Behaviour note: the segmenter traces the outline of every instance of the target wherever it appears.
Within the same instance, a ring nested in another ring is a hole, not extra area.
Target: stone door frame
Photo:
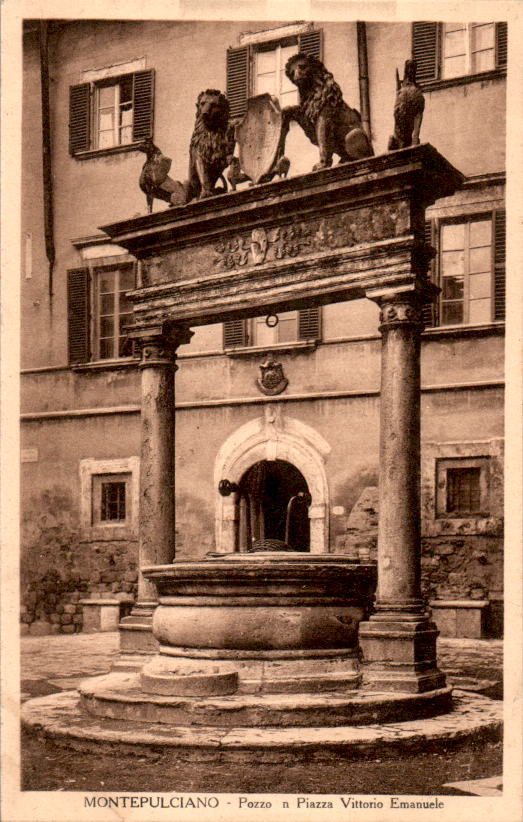
[[[310,553],[318,554],[329,552],[329,491],[325,463],[332,447],[317,431],[296,419],[285,416],[281,407],[269,404],[265,409],[265,415],[250,421],[233,432],[222,445],[215,460],[214,485],[216,490],[221,479],[225,479],[238,484],[247,470],[259,461],[281,459],[294,465],[301,473],[307,483],[312,500],[309,510],[310,530]],[[215,490],[215,534],[216,552],[231,553],[236,551],[236,537],[238,513],[236,493],[224,498]]]

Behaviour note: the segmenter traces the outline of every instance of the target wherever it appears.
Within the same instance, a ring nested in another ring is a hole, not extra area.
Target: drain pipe
[[[367,44],[366,27],[366,23],[357,21],[357,44],[359,75],[360,107],[363,128],[370,140],[371,138],[370,106],[369,87]]]
[[[48,43],[48,21],[40,21],[39,42],[40,53],[42,122],[42,146],[43,180],[44,226],[46,255],[49,263],[49,275],[48,284],[50,304],[52,307],[53,287],[53,272],[55,260],[54,227],[52,166],[50,108],[50,89]]]

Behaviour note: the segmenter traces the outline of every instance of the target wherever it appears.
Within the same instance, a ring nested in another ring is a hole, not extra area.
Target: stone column
[[[422,298],[414,292],[377,298],[381,308],[380,325],[382,348],[380,409],[380,455],[378,553],[378,582],[375,611],[368,621],[360,624],[360,641],[367,663],[367,684],[375,690],[423,692],[444,687],[446,678],[436,667],[436,626],[430,621],[421,592],[420,475],[420,336],[423,326],[421,316]]]
[[[156,587],[143,576],[140,569],[145,566],[171,564],[175,556],[175,391],[176,351],[178,346],[189,342],[193,332],[184,326],[166,325],[161,327],[132,329],[129,336],[137,342],[141,351],[141,441],[138,582],[137,599],[130,616],[120,622],[120,651],[137,654],[156,652],[157,644],[152,634],[152,616],[157,603]]]

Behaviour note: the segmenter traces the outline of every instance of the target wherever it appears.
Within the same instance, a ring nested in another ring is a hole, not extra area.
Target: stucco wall
[[[70,240],[96,234],[100,225],[145,212],[145,198],[136,185],[144,158],[138,151],[82,160],[68,156],[68,86],[82,81],[82,71],[142,57],[156,73],[154,139],[173,160],[171,176],[184,180],[187,167],[187,150],[194,122],[194,103],[200,90],[207,87],[225,88],[225,57],[227,46],[238,45],[240,31],[268,28],[278,24],[230,22],[82,22],[73,22],[51,37],[52,122],[56,249],[55,284],[51,313],[48,295],[47,268],[42,244],[41,187],[32,181],[40,178],[40,128],[39,67],[36,42],[27,36],[28,54],[24,77],[24,174],[23,179],[24,229],[34,233],[34,280],[23,282],[24,322],[22,361],[24,367],[66,364],[68,343],[62,331],[66,320],[65,271],[81,262]],[[431,142],[465,174],[480,174],[504,170],[504,138],[505,80],[499,79],[428,92],[421,139]],[[367,24],[372,130],[376,154],[384,151],[393,126],[394,70],[410,55],[410,24]],[[359,96],[355,23],[319,23],[324,33],[324,61],[341,86],[348,103],[359,108]],[[345,305],[329,307],[324,313],[325,338],[347,335],[346,329],[356,326],[361,334],[371,331],[375,317],[364,308]],[[294,126],[288,144],[292,175],[309,170],[317,158],[317,151]],[[189,350],[211,350],[221,348],[221,326],[213,326],[197,330]],[[477,122],[484,136],[478,150]]]

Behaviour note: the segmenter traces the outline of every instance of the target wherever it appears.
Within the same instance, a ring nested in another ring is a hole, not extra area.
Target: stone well
[[[171,565],[144,568],[143,573],[158,588],[159,604],[153,616],[153,633],[160,646],[159,655],[142,675],[152,692],[177,693],[177,682],[168,679],[171,672],[195,669],[209,673],[209,691],[212,692],[212,672],[235,673],[238,677],[237,690],[244,692],[298,692],[358,687],[361,681],[357,625],[370,611],[376,580],[376,566],[353,563],[345,556],[263,552],[258,554],[231,554],[201,562],[177,562]],[[156,681],[152,669],[159,675]]]

